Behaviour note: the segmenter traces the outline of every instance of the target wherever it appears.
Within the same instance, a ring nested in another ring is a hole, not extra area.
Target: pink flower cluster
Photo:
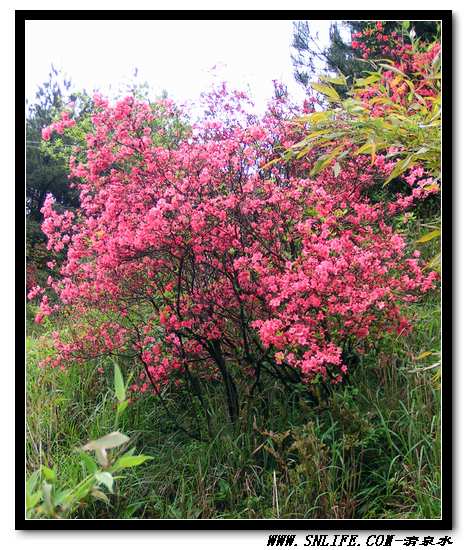
[[[75,120],[71,119],[69,111],[63,111],[60,116],[59,120],[55,121],[49,126],[42,129],[42,138],[47,141],[49,141],[53,133],[63,134],[66,129],[71,127],[76,124]]]
[[[347,370],[342,350],[345,342],[360,346],[370,334],[374,339],[388,331],[405,332],[409,326],[402,308],[433,286],[437,274],[425,273],[418,254],[411,254],[406,241],[391,228],[387,204],[370,202],[365,191],[392,168],[382,159],[372,167],[365,156],[346,162],[338,175],[330,167],[313,180],[308,176],[312,161],[309,156],[263,168],[277,156],[278,148],[303,138],[305,130],[290,122],[290,115],[300,113],[280,95],[262,119],[242,110],[242,94],[229,96],[225,88],[209,99],[206,119],[194,126],[192,134],[172,149],[154,145],[155,117],[152,106],[129,97],[112,105],[98,97],[84,154],[71,159],[70,173],[81,193],[78,211],[58,213],[50,196],[45,201],[43,229],[48,238],[49,248],[66,255],[57,278],[50,281],[48,294],[33,288],[31,298],[42,295],[41,316],[56,312],[73,322],[73,330],[63,337],[55,335],[55,354],[46,363],[59,367],[108,354],[124,354],[138,361],[143,371],[134,388],[155,391],[173,379],[178,384],[193,377],[228,380],[229,371],[245,377],[256,376],[262,370],[283,379],[340,381]]]
[[[375,24],[371,23],[361,32],[352,33],[352,37],[351,47],[361,52],[363,59],[376,58],[383,56],[390,57],[394,59],[405,61],[409,59],[409,51],[412,47],[404,42],[403,37],[395,31],[389,32],[385,30],[386,23],[378,20]]]

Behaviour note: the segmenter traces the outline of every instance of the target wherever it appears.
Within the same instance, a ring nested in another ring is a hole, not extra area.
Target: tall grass
[[[423,303],[412,308],[417,321],[413,332],[405,339],[387,335],[377,347],[355,362],[345,383],[334,388],[329,396],[316,404],[297,389],[288,393],[273,380],[246,406],[238,423],[232,426],[216,389],[209,396],[208,407],[211,412],[213,437],[206,441],[193,440],[177,427],[173,417],[151,396],[137,399],[121,417],[119,429],[131,436],[139,452],[153,455],[156,459],[131,473],[120,484],[110,504],[94,503],[82,509],[79,517],[153,518],[440,518],[440,391],[435,368],[429,368],[439,350],[440,321],[438,300],[435,293]],[[66,372],[38,368],[38,361],[47,353],[49,325],[39,330],[29,324],[27,342],[27,425],[26,448],[28,472],[35,470],[43,464],[56,467],[60,479],[71,486],[81,477],[83,468],[76,447],[115,429],[115,400],[112,394],[112,366],[102,362],[103,375],[90,363]],[[192,420],[201,414],[179,396],[169,393],[165,398],[171,409],[184,412]]]

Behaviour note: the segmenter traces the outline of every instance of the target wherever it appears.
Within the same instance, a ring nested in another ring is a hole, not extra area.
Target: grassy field
[[[103,374],[92,363],[66,372],[38,368],[38,361],[47,354],[48,336],[53,327],[49,325],[38,327],[31,323],[32,308],[28,306],[27,363],[27,469],[29,474],[44,465],[54,468],[63,487],[73,487],[84,475],[79,446],[116,429],[129,435],[138,452],[153,456],[154,460],[132,470],[119,481],[109,504],[93,500],[85,503],[73,517],[99,518],[437,518],[441,516],[440,485],[440,391],[439,369],[430,367],[439,361],[440,314],[438,296],[434,293],[412,309],[417,320],[413,332],[405,339],[387,335],[376,349],[356,361],[346,382],[334,388],[329,396],[320,396],[313,403],[297,390],[289,393],[272,381],[253,402],[248,403],[237,426],[231,426],[215,388],[209,398],[214,437],[207,441],[198,441],[188,437],[155,398],[150,396],[134,401],[116,423],[112,364],[102,362]],[[186,403],[186,396],[168,395],[164,396],[181,423],[191,422],[200,415]],[[128,368],[121,364],[124,377],[128,377]]]

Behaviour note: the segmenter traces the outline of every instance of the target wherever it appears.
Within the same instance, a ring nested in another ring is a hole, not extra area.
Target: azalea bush
[[[68,331],[53,333],[54,351],[42,365],[65,369],[105,356],[122,356],[137,373],[131,391],[162,396],[166,388],[184,389],[203,404],[206,387],[222,384],[230,420],[236,421],[246,397],[259,390],[264,376],[277,378],[286,386],[340,383],[350,367],[347,352],[363,353],[388,331],[403,335],[411,328],[404,308],[434,286],[437,275],[424,269],[419,255],[393,227],[390,217],[412,205],[395,198],[393,203],[370,201],[367,191],[390,175],[396,161],[383,157],[372,163],[366,154],[344,157],[336,168],[335,160],[310,177],[318,152],[271,163],[279,153],[305,138],[307,130],[294,122],[304,112],[290,104],[285,93],[277,93],[262,119],[248,111],[248,99],[241,92],[228,93],[224,86],[207,97],[204,117],[169,146],[160,144],[160,137],[178,114],[170,100],[153,105],[130,96],[113,104],[96,95],[86,144],[70,155],[70,176],[80,195],[79,209],[58,211],[50,194],[45,201],[43,230],[48,239],[48,250],[65,258],[57,265],[51,260],[55,275],[49,277],[46,289],[35,285],[28,298],[40,301],[39,323],[47,316],[56,316],[70,325]],[[73,113],[65,114],[43,133],[49,141],[73,131]]]

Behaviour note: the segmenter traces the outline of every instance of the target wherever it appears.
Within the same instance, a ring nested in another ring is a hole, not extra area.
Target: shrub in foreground
[[[153,122],[160,118],[153,106],[129,96],[113,105],[100,97],[94,98],[93,129],[87,136],[87,146],[70,158],[70,175],[80,194],[80,207],[73,211],[57,212],[52,195],[45,200],[43,230],[48,237],[48,249],[65,254],[65,260],[48,282],[48,289],[33,288],[29,298],[40,297],[39,323],[46,315],[59,315],[71,324],[66,336],[54,333],[55,352],[44,364],[62,368],[105,355],[123,355],[140,373],[133,390],[158,394],[169,385],[185,387],[203,403],[203,387],[222,382],[231,420],[237,419],[243,398],[238,383],[252,396],[266,373],[279,379],[285,384],[339,383],[347,371],[343,348],[363,351],[367,342],[376,340],[387,331],[403,334],[411,326],[402,309],[432,287],[437,274],[424,271],[417,251],[410,252],[403,237],[391,225],[391,204],[370,201],[365,190],[388,177],[395,164],[388,159],[372,165],[366,156],[349,157],[336,168],[332,163],[314,178],[310,177],[311,156],[270,164],[278,152],[306,136],[291,120],[300,113],[280,93],[261,120],[242,109],[243,94],[228,95],[224,87],[210,97],[205,118],[171,147],[161,147],[157,138],[164,129]],[[73,125],[72,117],[67,115],[43,133],[47,139]],[[166,102],[165,116],[171,121],[171,104]]]

